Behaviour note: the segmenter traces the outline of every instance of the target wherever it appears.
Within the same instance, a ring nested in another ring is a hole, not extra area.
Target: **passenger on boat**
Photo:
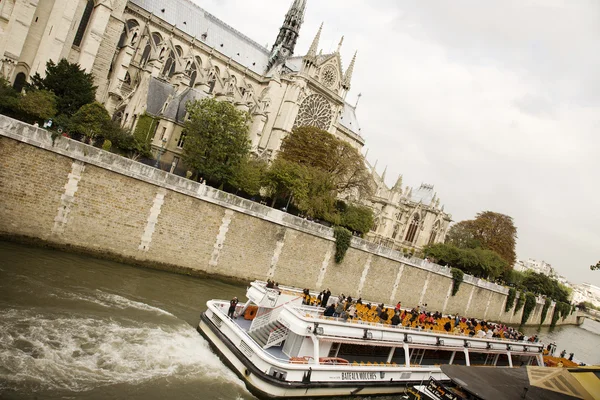
[[[329,288],[327,288],[323,295],[322,300],[321,307],[327,307],[328,301],[331,295],[331,292]]]
[[[335,310],[335,304],[331,304],[326,308],[324,312],[324,316],[330,317],[328,316],[334,316]]]
[[[401,321],[400,317],[399,312],[396,312],[392,318],[391,323],[394,326],[400,325]]]
[[[335,311],[333,315],[335,317],[339,317],[342,313],[344,310],[344,306],[342,302],[336,302],[335,305]]]
[[[238,303],[238,301],[237,297],[234,297],[230,302],[230,306],[228,310],[228,316],[233,319],[234,317],[236,307]]]

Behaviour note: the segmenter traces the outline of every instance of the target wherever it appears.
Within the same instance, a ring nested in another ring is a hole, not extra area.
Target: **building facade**
[[[262,46],[189,0],[0,0],[0,73],[19,90],[34,73],[44,76],[46,61],[65,58],[78,64],[93,74],[97,87],[97,99],[124,128],[135,130],[139,121],[149,116],[154,119],[146,134],[156,155],[165,164],[177,168],[185,141],[183,129],[188,101],[211,97],[228,102],[253,116],[249,132],[253,153],[270,160],[275,156],[283,139],[296,126],[316,126],[347,142],[360,151],[365,144],[356,115],[356,107],[345,101],[352,83],[356,52],[346,68],[342,64],[341,52],[343,36],[335,52],[324,55],[319,46],[323,26],[317,31],[308,50],[297,56],[296,44],[303,24],[307,0],[293,0],[271,49]],[[369,235],[371,240],[396,248],[421,249],[424,245],[443,241],[451,218],[440,206],[431,186],[424,185],[416,190],[402,188],[401,180],[391,189],[372,168],[376,195],[370,200],[360,200],[375,209],[377,225]]]
[[[367,236],[368,240],[398,250],[419,252],[427,245],[444,242],[450,224],[452,220],[452,216],[444,211],[433,185],[422,184],[417,190],[408,186],[403,187],[403,178],[401,174],[392,188],[388,187],[385,182],[386,170],[380,176],[376,171],[376,164],[372,166],[367,163],[371,173],[375,189],[375,193],[365,204],[373,209],[375,217],[375,224]]]
[[[322,26],[305,55],[295,56],[296,46],[304,18],[306,0],[293,0],[271,50],[265,48],[188,0],[3,0],[0,4],[2,39],[0,50],[3,55],[1,71],[19,89],[29,76],[39,73],[43,76],[47,59],[57,61],[64,57],[93,73],[97,87],[97,98],[125,128],[134,129],[141,116],[146,114],[158,119],[151,132],[154,151],[166,151],[163,161],[177,163],[186,139],[182,131],[186,115],[185,104],[189,101],[211,96],[230,103],[252,115],[250,134],[253,152],[273,159],[283,139],[295,126],[311,125],[321,128],[361,149],[364,144],[353,106],[344,101],[350,89],[356,54],[346,69],[342,67],[341,52],[342,41],[335,52],[325,55],[318,49]]]

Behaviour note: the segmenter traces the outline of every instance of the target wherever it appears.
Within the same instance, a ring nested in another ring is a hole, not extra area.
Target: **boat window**
[[[423,355],[422,362],[421,360],[420,365],[430,366],[437,365],[445,364],[449,364],[450,360],[452,356],[452,351],[436,350],[426,350]]]

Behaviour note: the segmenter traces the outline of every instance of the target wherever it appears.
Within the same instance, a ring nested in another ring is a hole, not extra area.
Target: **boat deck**
[[[278,346],[270,347],[265,350],[266,352],[275,357],[282,360],[289,361],[289,357],[283,353],[281,344]],[[251,320],[247,320],[242,317],[237,318],[232,321],[237,325],[244,331],[248,334],[252,322]],[[225,314],[224,317],[228,317]]]

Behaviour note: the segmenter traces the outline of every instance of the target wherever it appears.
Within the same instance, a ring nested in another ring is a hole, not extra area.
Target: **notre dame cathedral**
[[[324,54],[318,49],[322,27],[317,31],[306,54],[296,55],[296,44],[304,19],[307,0],[293,0],[272,48],[267,49],[212,15],[189,0],[0,0],[0,73],[19,90],[34,73],[44,74],[46,61],[65,58],[92,73],[98,87],[97,98],[123,127],[133,130],[141,115],[151,115],[159,120],[150,133],[154,152],[164,152],[163,162],[178,165],[185,141],[183,123],[186,116],[185,105],[188,101],[210,97],[229,102],[252,115],[250,134],[253,153],[269,159],[275,156],[283,138],[295,127],[309,125],[321,128],[361,150],[365,143],[356,116],[356,107],[345,101],[351,87],[356,53],[347,67],[343,67],[340,54],[343,38],[334,53]],[[451,218],[433,195],[433,187],[426,185],[415,191],[396,185],[389,189],[374,167],[367,165],[371,169],[377,192],[373,199],[364,201],[375,209],[377,223],[369,237],[389,247],[421,249],[425,244],[443,241]]]

